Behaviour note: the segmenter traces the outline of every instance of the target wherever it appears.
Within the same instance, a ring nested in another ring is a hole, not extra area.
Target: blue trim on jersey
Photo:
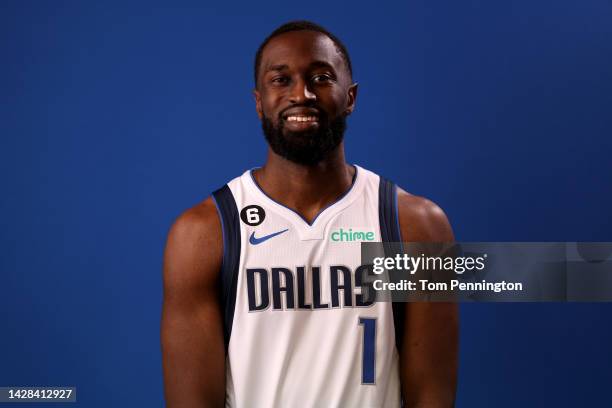
[[[401,237],[397,201],[397,189],[396,185],[385,179],[380,176],[379,193],[379,217],[382,239],[383,242],[401,242]]]
[[[379,189],[379,220],[381,232],[381,238],[385,252],[385,257],[394,257],[399,251],[403,251],[403,247],[399,219],[399,215],[397,195],[397,186],[380,176]],[[399,353],[401,348],[404,324],[405,310],[405,304],[398,302],[392,302],[396,342],[396,347]],[[399,246],[390,244],[388,243],[399,243]]]
[[[394,192],[395,212],[397,233],[399,240],[402,253],[404,252],[404,248],[402,236],[401,231],[399,216],[398,195],[398,189],[397,185],[394,185]]]
[[[293,209],[288,207],[269,196],[259,185],[254,177],[253,172],[256,168],[250,170],[249,173],[254,184],[267,198],[279,205],[291,211],[300,217],[307,225],[312,226],[318,217],[325,211],[329,208],[336,204],[340,201],[351,191],[355,184],[357,177],[358,170],[357,166],[353,166],[355,169],[355,173],[352,180],[351,185],[347,191],[343,193],[340,197],[319,211],[311,222],[308,222],[303,216]]]
[[[221,271],[223,271],[225,262],[226,262],[226,258],[228,257],[227,250],[228,244],[227,246],[226,235],[226,229],[223,214],[217,201],[214,195],[211,196],[211,197],[216,207],[218,215],[219,215],[221,223],[222,234],[223,252],[222,258]]]
[[[226,352],[229,344],[230,339],[235,307],[241,245],[239,215],[236,203],[229,187],[226,185],[212,193],[212,197],[217,209],[222,224],[223,240],[223,259],[220,272],[221,276],[221,297],[224,328],[224,337]]]

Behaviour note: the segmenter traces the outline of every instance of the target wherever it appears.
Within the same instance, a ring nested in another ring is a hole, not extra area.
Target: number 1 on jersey
[[[375,363],[376,341],[376,318],[367,318],[359,317],[359,325],[363,325],[363,342],[362,365],[362,384],[375,384]]]

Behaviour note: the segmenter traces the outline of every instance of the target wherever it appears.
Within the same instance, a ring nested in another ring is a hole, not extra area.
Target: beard
[[[346,115],[340,115],[330,122],[326,120],[327,118],[322,111],[319,120],[320,125],[316,129],[312,130],[297,132],[287,131],[284,128],[284,120],[279,116],[278,127],[267,117],[263,114],[262,123],[263,132],[268,143],[272,150],[278,155],[288,160],[301,165],[314,165],[322,161],[327,155],[338,147],[343,139],[346,128]]]

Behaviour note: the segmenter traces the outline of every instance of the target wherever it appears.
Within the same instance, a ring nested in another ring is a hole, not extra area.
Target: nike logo
[[[255,237],[255,232],[252,233],[249,239],[250,244],[255,245],[261,244],[269,239],[279,235],[289,230],[287,229],[280,231],[258,238]]]

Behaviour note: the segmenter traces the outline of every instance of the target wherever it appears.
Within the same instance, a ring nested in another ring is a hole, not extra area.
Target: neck
[[[345,160],[343,144],[341,143],[326,159],[312,166],[301,165],[287,160],[279,156],[269,149],[267,162],[262,168],[255,171],[254,176],[259,185],[266,194],[276,201],[296,211],[310,223],[320,211],[337,200],[351,187],[355,171],[353,167],[347,164]]]

